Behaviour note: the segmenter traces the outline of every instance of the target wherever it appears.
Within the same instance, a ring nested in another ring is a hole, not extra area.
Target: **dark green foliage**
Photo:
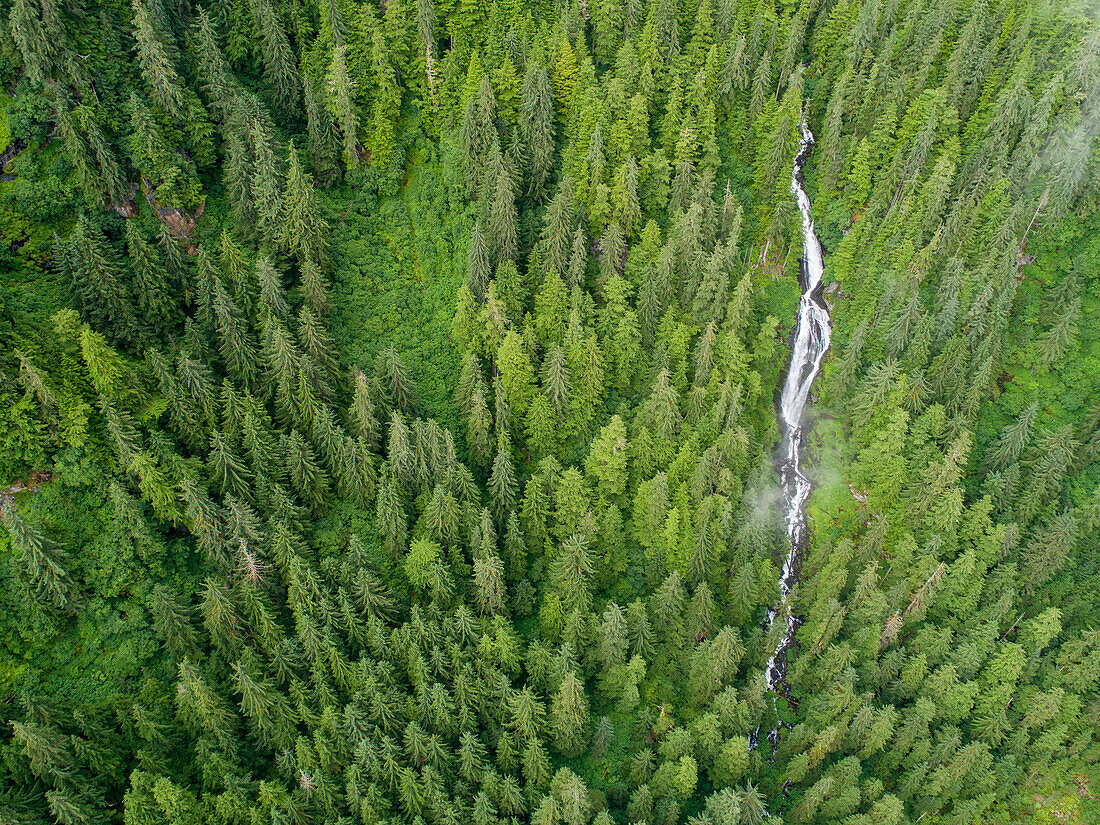
[[[890,823],[1096,819],[1100,484],[1095,23],[1070,3],[761,3],[598,0],[576,4],[206,2],[13,0],[0,16],[11,37],[0,49],[0,241],[0,691],[0,819],[13,825],[408,823]],[[769,693],[763,675],[787,614],[769,624],[785,542],[774,477],[775,391],[784,378],[801,240],[789,179],[804,120],[815,136],[805,180],[824,253],[834,332],[804,458],[817,485],[798,585],[784,604],[797,625],[784,691]]]
[[[13,550],[18,554],[17,560],[30,587],[37,598],[56,608],[66,607],[73,595],[73,583],[67,568],[66,554],[51,542],[33,525],[26,522],[11,503],[5,503],[2,513],[3,523],[8,532]]]

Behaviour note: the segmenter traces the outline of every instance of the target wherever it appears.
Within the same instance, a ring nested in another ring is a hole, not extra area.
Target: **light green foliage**
[[[0,506],[0,810],[13,825],[351,823],[833,823],[1095,821],[1100,644],[1096,633],[1100,474],[1095,22],[1071,3],[792,3],[601,0],[565,5],[391,0],[383,4],[14,0],[0,17],[11,36],[0,53]],[[767,691],[764,670],[788,617],[767,621],[787,545],[774,472],[775,393],[785,377],[803,237],[789,182],[803,119],[816,137],[803,172],[824,254],[834,338],[806,420],[811,527],[788,606],[797,632],[780,690]]]
[[[585,460],[585,470],[594,483],[597,493],[606,498],[611,499],[624,493],[628,477],[627,470],[628,448],[625,425],[619,416],[613,416],[594,442]]]

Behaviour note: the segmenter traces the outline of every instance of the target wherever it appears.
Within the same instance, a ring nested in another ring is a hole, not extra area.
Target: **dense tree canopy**
[[[1100,50],[1096,17],[1072,2],[872,0],[609,0],[518,3],[318,0],[13,0],[0,9],[0,817],[1,825],[373,825],[849,823],[1095,822],[1100,724],[1100,277]],[[778,581],[788,545],[773,458],[804,235],[790,180],[804,125],[817,137],[803,171],[824,256],[834,334],[808,424],[810,536],[787,608],[797,629],[782,687],[770,691],[764,670],[783,633]]]

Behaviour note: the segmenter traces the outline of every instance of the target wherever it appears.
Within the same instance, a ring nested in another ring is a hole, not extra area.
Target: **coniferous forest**
[[[1100,811],[1100,10],[1087,0],[4,0],[0,19],[0,825],[650,825],[1096,823]],[[819,374],[795,364],[808,311],[830,324]],[[812,379],[800,420],[784,418],[790,377]],[[792,510],[791,477],[813,491]],[[818,240],[825,271],[812,278]]]

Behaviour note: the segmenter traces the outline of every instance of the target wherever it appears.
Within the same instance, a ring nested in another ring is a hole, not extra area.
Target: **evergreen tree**
[[[113,249],[109,245],[100,227],[84,214],[80,215],[69,241],[73,254],[71,291],[82,312],[92,325],[109,331],[115,340],[127,341],[133,338],[136,325],[136,316],[122,280],[122,272]]]
[[[493,256],[498,266],[505,261],[513,261],[517,253],[517,226],[515,173],[510,163],[495,151],[491,170],[493,195],[490,210],[490,221],[489,226],[492,243]]]
[[[273,88],[276,108],[288,117],[299,113],[297,101],[300,84],[296,60],[278,12],[271,0],[252,0],[252,11],[260,37],[261,51],[263,57],[265,77]]]
[[[989,454],[992,465],[997,468],[1004,468],[1018,460],[1030,441],[1032,428],[1038,409],[1038,403],[1034,401],[1022,411],[1018,420],[1004,429],[995,448],[991,450]]]
[[[468,190],[474,193],[483,191],[483,182],[488,171],[486,163],[487,155],[494,146],[499,154],[499,140],[496,123],[496,101],[488,75],[483,75],[476,96],[470,98],[466,108],[462,131],[463,154]]]
[[[107,206],[121,206],[127,199],[126,182],[116,159],[114,149],[96,121],[89,112],[83,112],[83,118],[85,131],[91,153],[96,165],[98,174],[98,188],[101,192],[101,197]]]
[[[165,645],[172,659],[178,660],[198,652],[197,644],[198,640],[197,634],[193,626],[190,607],[181,602],[176,595],[167,587],[160,585],[153,589],[152,611],[155,618],[157,634]]]
[[[403,411],[411,411],[417,404],[416,389],[394,347],[392,345],[380,353],[376,361],[376,370],[382,390],[388,403]]]
[[[467,286],[470,291],[479,302],[484,300],[485,295],[491,275],[489,250],[485,236],[481,229],[479,221],[475,223],[471,234],[467,257]]]
[[[488,481],[488,487],[498,522],[503,522],[505,515],[514,509],[516,501],[517,485],[514,466],[507,445],[503,444],[498,448],[496,456],[493,462],[492,471]]]
[[[261,743],[269,747],[286,748],[292,743],[294,716],[284,696],[271,684],[265,680],[258,680],[249,674],[241,662],[237,662],[233,669],[234,686],[241,697],[240,702],[241,710],[252,724]]]
[[[314,173],[319,180],[325,183],[330,182],[337,173],[336,162],[337,142],[331,117],[320,105],[315,94],[313,82],[307,73],[303,73],[301,78],[304,103],[307,121],[309,160]]]
[[[290,142],[287,161],[286,188],[284,196],[284,208],[279,233],[280,245],[289,253],[297,258],[304,274],[308,267],[316,267],[323,261],[327,224],[319,213],[311,184],[303,172],[293,141]]]
[[[388,49],[380,28],[376,28],[373,33],[371,48],[371,59],[373,74],[372,136],[370,146],[372,165],[385,170],[394,155],[397,138],[397,120],[401,102],[401,92],[397,85],[394,68],[390,62]]]
[[[559,422],[567,415],[572,388],[565,352],[561,347],[556,344],[551,347],[544,363],[543,372],[543,391],[550,404],[550,408]]]
[[[261,255],[256,258],[256,279],[259,285],[260,306],[267,315],[268,323],[285,322],[289,316],[289,306],[286,298],[281,276],[269,257]]]
[[[225,701],[216,692],[193,664],[186,658],[179,663],[176,702],[182,717],[189,725],[210,736],[217,745],[224,749],[232,747],[235,718]]]
[[[1081,303],[1079,298],[1073,298],[1068,305],[1061,309],[1052,327],[1040,337],[1038,343],[1040,355],[1040,361],[1044,368],[1049,369],[1068,352],[1077,334],[1077,322],[1081,312]]]
[[[166,113],[173,117],[182,117],[184,110],[184,93],[181,80],[174,64],[173,58],[143,0],[132,0],[132,8],[134,16],[134,40],[137,47],[138,61],[157,102]]]
[[[330,105],[333,115],[339,124],[343,138],[343,157],[346,168],[353,169],[358,165],[358,129],[359,119],[358,108],[354,98],[356,91],[356,84],[349,72],[347,52],[347,44],[334,42],[333,52],[328,72],[327,84],[330,91]]]
[[[583,684],[574,671],[570,671],[565,674],[551,704],[550,716],[554,734],[555,747],[565,756],[577,756],[582,752],[588,743],[590,720],[588,706]]]
[[[0,514],[24,573],[33,589],[34,595],[56,608],[64,608],[74,601],[76,596],[75,587],[68,569],[68,555],[45,536],[33,525],[24,520],[11,502],[5,502],[0,510]]]
[[[222,359],[230,374],[247,388],[251,388],[256,380],[255,366],[257,361],[256,349],[245,321],[220,279],[215,278],[212,300]]]
[[[480,612],[489,615],[501,615],[504,611],[504,568],[499,556],[489,553],[478,557],[474,561],[474,580],[476,600]]]
[[[367,445],[372,447],[377,444],[379,433],[379,424],[367,377],[357,368],[353,366],[352,370],[354,395],[349,415],[355,435],[366,440]]]
[[[41,84],[53,59],[58,43],[51,42],[50,35],[33,6],[31,0],[14,0],[9,15],[9,23],[13,40],[19,49],[28,79],[33,85]]]
[[[670,375],[667,369],[663,369],[657,376],[650,396],[642,410],[646,422],[657,436],[665,442],[671,442],[676,436],[682,420],[675,391],[670,382]]]
[[[142,312],[142,316],[146,323],[154,329],[162,329],[170,326],[173,319],[168,281],[168,274],[155,247],[148,243],[133,221],[127,221],[125,227],[126,242],[137,288],[138,305]]]
[[[250,473],[242,461],[235,453],[221,432],[214,431],[211,436],[210,454],[208,462],[212,480],[224,495],[231,495],[245,500],[249,499],[249,487]]]
[[[272,131],[259,117],[253,117],[247,131],[246,141],[251,155],[251,179],[248,192],[241,192],[238,208],[255,209],[255,226],[264,242],[273,243],[278,239],[283,221],[283,200],[284,188],[281,171],[278,167],[277,148]]]
[[[549,74],[545,67],[529,62],[524,78],[520,121],[521,137],[527,153],[527,195],[539,201],[544,196],[553,164],[554,140],[554,119],[552,89]]]
[[[199,14],[194,26],[196,38],[196,54],[198,65],[198,74],[208,101],[218,119],[224,123],[230,116],[242,91],[221,50],[213,21],[207,11],[203,10]]]

